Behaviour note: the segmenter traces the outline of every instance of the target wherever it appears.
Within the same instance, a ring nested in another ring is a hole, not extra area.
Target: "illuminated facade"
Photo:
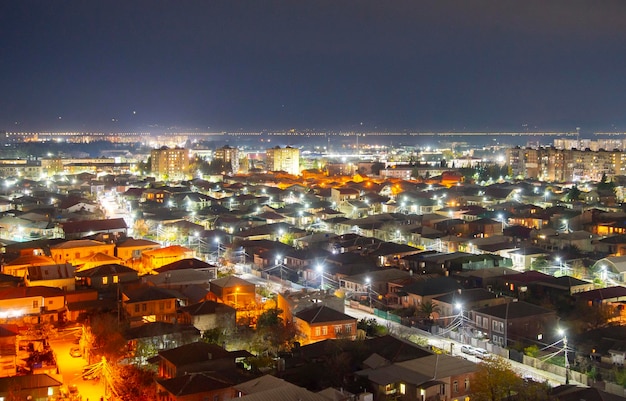
[[[506,150],[507,163],[511,168],[514,176],[523,176],[530,179],[538,179],[544,181],[566,182],[571,181],[600,181],[604,175],[609,178],[620,175],[626,175],[626,153],[619,151],[606,151],[602,150],[596,151],[587,150],[544,148],[523,148],[517,147]]]
[[[227,145],[223,147],[216,150],[214,155],[214,159],[222,162],[226,165],[230,165],[233,173],[237,173],[239,170],[239,149],[231,147]]]
[[[151,170],[154,175],[171,179],[182,179],[186,177],[189,171],[190,164],[188,151],[183,148],[171,148],[164,147],[151,150]]]
[[[300,175],[300,150],[296,148],[293,148],[289,147],[283,148],[278,147],[267,149],[266,152],[266,167],[268,171],[284,171],[293,175]]]

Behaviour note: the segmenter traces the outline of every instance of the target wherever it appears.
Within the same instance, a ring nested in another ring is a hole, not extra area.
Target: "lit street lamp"
[[[465,344],[465,331],[464,324],[463,307],[462,303],[458,302],[455,305],[456,309],[460,310],[459,311],[460,323],[461,343]]]
[[[566,334],[564,330],[560,329],[559,334],[564,337],[563,338],[562,343],[563,341],[563,347],[565,362],[565,384],[569,384],[569,372],[570,366],[568,358],[568,349],[567,345],[568,343]]]
[[[316,269],[319,273],[321,278],[320,285],[320,289],[323,290],[324,288],[324,275],[323,266],[321,265],[317,265]]]

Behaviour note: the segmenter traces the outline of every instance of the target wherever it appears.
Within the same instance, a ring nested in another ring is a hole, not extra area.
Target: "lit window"
[[[406,385],[404,383],[400,383],[400,387],[399,388],[400,394],[406,394]]]

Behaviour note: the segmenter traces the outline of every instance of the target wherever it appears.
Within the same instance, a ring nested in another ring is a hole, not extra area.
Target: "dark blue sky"
[[[7,0],[0,3],[0,130],[175,130],[348,129],[406,131],[522,130],[525,123],[532,130],[626,130],[626,1],[528,0],[463,1],[300,0],[288,1],[187,0],[56,1]]]

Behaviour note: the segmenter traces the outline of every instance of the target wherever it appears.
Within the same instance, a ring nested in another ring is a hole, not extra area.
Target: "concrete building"
[[[151,150],[151,170],[153,174],[159,177],[165,177],[171,179],[182,179],[188,175],[190,163],[188,151],[183,148],[171,148],[163,147],[161,148]]]
[[[268,171],[284,171],[293,175],[300,175],[300,150],[296,148],[292,148],[288,146],[284,148],[277,147],[266,150],[266,167]]]
[[[231,171],[235,174],[239,172],[239,149],[231,147],[227,145],[221,148],[215,150],[214,159],[223,162],[225,166],[231,166]]]
[[[529,179],[535,179],[552,182],[585,181],[600,181],[604,175],[609,178],[626,174],[626,153],[616,150],[609,151],[603,150],[594,151],[588,150],[545,148],[523,148],[517,147],[506,150],[507,164],[511,166],[513,176],[522,176]]]

